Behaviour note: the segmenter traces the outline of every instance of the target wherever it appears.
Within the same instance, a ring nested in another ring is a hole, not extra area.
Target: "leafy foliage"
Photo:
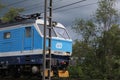
[[[75,19],[75,24],[72,28],[76,31],[76,33],[80,34],[82,37],[82,41],[85,41],[85,43],[89,43],[91,40],[91,38],[92,40],[95,34],[94,31],[95,33],[95,24],[90,20],[86,21],[82,19],[77,19],[76,21]]]
[[[25,10],[22,8],[10,8],[10,10],[2,17],[2,21],[5,22],[13,22],[15,17],[19,15],[20,11],[21,12]]]
[[[115,2],[117,0],[100,0],[98,7],[99,7],[96,12],[96,16],[95,14],[96,20],[100,25],[101,27],[103,24],[103,29],[106,30],[108,30],[111,26],[112,28],[112,24],[116,23],[116,22],[119,18],[119,14],[118,14],[116,9],[114,8]]]
[[[0,10],[4,7],[3,3],[2,5],[0,1]]]
[[[117,25],[118,15],[119,17],[117,10],[115,10],[114,6],[113,8],[115,0],[100,0],[98,9],[97,10],[95,16],[96,16],[94,20],[96,21],[89,20],[85,20],[81,19],[76,20],[73,29],[74,30],[80,35],[82,35],[82,39],[78,40],[76,40],[73,46],[73,56],[79,57],[78,58],[78,62],[77,60],[78,65],[76,65],[76,68],[79,67],[78,69],[80,70],[81,75],[78,76],[82,79],[80,80],[119,80],[120,78],[120,41],[120,28],[118,24]],[[101,30],[101,25],[103,28],[103,30]],[[98,25],[95,25],[96,24]],[[98,31],[100,32],[97,32]]]

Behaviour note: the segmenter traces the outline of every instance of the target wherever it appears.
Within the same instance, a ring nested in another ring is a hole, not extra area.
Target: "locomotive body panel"
[[[42,64],[43,49],[43,22],[40,20],[39,20],[35,22],[37,23],[27,24],[22,24],[14,26],[8,27],[2,27],[0,30],[0,64],[14,65],[17,64]],[[65,29],[63,25],[59,24],[55,27],[55,36],[52,36],[52,42],[51,40],[52,48],[52,58],[60,60],[68,60],[72,52],[72,40],[68,38],[70,37],[68,35],[67,38],[65,34],[65,36],[61,36],[61,32],[60,34],[57,28],[61,28],[60,31],[64,30]],[[48,46],[48,40],[46,40],[46,46]],[[40,26],[38,25],[39,23],[42,27],[38,27]]]

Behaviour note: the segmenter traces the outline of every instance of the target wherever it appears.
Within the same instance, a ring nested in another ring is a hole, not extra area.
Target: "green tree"
[[[21,12],[25,10],[22,8],[10,8],[10,10],[1,18],[3,22],[6,22],[4,23],[9,22],[13,22],[15,17],[19,15],[20,11]]]
[[[108,80],[119,80],[120,77],[118,76],[120,73],[120,67],[119,69],[120,63],[120,49],[120,29],[118,24],[117,26],[117,21],[119,17],[117,10],[115,10],[114,6],[115,0],[100,0],[99,3],[98,8],[95,15],[95,21],[87,20],[88,21],[82,20],[84,19],[79,19],[75,22],[75,26],[73,28],[76,32],[77,33],[82,36],[80,40],[75,41],[74,45],[73,46],[73,55],[80,57],[80,60],[83,62],[81,63],[77,63],[81,65],[78,66],[81,66],[82,74],[85,74],[83,75],[88,77],[84,77],[83,80],[93,79]],[[84,57],[84,60],[82,60],[81,57]],[[101,27],[103,27],[102,31],[101,32]],[[90,24],[86,24],[89,22],[90,21]],[[98,25],[95,25],[96,24]],[[100,32],[97,32],[98,31]]]
[[[86,20],[81,19],[77,19],[76,21],[75,19],[75,23],[73,27],[72,27],[75,31],[77,34],[81,35],[81,39],[82,37],[81,41],[86,42],[84,43],[89,44],[94,37],[95,36],[95,32],[96,28],[95,30],[95,24],[90,20],[84,21]]]
[[[102,59],[105,61],[103,63],[106,65],[103,65],[104,69],[107,69],[103,72],[107,75],[105,76],[111,79],[110,80],[113,78],[112,73],[113,69],[112,71],[113,68],[112,67],[114,62],[113,57],[118,56],[116,55],[116,51],[114,50],[118,49],[117,50],[119,53],[120,51],[118,51],[119,50],[118,47],[120,48],[116,43],[118,44],[118,43],[120,39],[116,36],[119,36],[120,34],[119,34],[117,30],[119,30],[117,23],[119,18],[119,14],[117,10],[114,8],[115,2],[117,0],[101,0],[99,3],[98,8],[96,12],[96,23],[97,21],[100,25],[99,24],[100,28],[102,24],[103,26],[103,34],[101,34],[101,38],[99,44],[98,50],[97,53],[98,51],[97,55],[101,56],[102,58],[100,58],[102,62]],[[119,35],[117,35],[118,33]]]
[[[0,10],[4,7],[3,3],[2,5],[0,1]]]
[[[119,77],[114,75],[113,73],[115,72],[113,71],[117,69],[118,71],[117,72],[119,75],[119,71],[120,67],[119,69],[120,63],[117,62],[120,61],[120,53],[119,55],[120,51],[119,49],[120,49],[119,43],[120,45],[120,36],[119,38],[120,34],[120,27],[119,29],[118,25],[113,25],[108,31],[103,34],[106,35],[102,37],[99,43],[100,44],[97,51],[98,52],[97,55],[101,57],[103,57],[98,60],[102,61],[103,58],[104,60],[103,64],[104,63],[103,67],[105,70],[104,69],[104,74],[106,74],[106,77],[110,79],[111,80],[111,79],[116,80],[118,80],[114,78],[118,77],[119,79]],[[106,36],[108,37],[105,37]]]
[[[84,21],[86,20],[80,19],[78,19],[77,21],[76,19],[75,26],[73,26],[73,28],[75,31],[77,33],[82,36],[80,40],[76,40],[73,46],[73,56],[77,56],[79,58],[77,62],[79,63],[77,64],[81,64],[76,66],[81,66],[80,69],[81,67],[82,74],[79,76],[84,80],[93,79],[91,78],[96,77],[92,75],[94,74],[95,76],[98,71],[97,69],[95,70],[96,69],[92,66],[96,66],[95,48],[94,43],[95,45],[95,41],[97,34],[96,36],[96,31],[95,24],[90,20]]]
[[[100,24],[99,26],[102,27],[103,24],[103,31],[106,31],[112,27],[112,24],[117,23],[115,22],[119,19],[119,15],[118,12],[115,8],[115,6],[114,8],[115,2],[117,0],[100,0],[98,6],[95,16],[96,18],[96,22]]]

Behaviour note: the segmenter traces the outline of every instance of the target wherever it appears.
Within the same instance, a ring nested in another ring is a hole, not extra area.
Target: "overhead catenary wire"
[[[84,1],[87,1],[85,0],[81,0],[76,2],[75,2],[65,5],[55,8],[52,10],[56,10],[67,7],[80,3]],[[35,8],[27,9],[30,10],[35,9],[37,7],[33,7]],[[40,12],[43,13],[45,12]],[[26,11],[27,11],[27,10],[26,10]]]
[[[31,6],[33,6],[33,7],[25,9],[27,11],[34,9],[38,7],[43,7],[45,5],[38,5],[38,3]],[[36,5],[38,6],[35,6]]]
[[[81,5],[81,6],[72,7],[73,8],[63,9],[64,10],[56,11],[57,12],[69,11],[69,10],[77,9],[77,8],[86,7],[86,6],[94,5],[94,4],[97,4],[99,2],[89,3],[89,4]],[[55,9],[55,10],[59,10],[59,9]],[[54,10],[54,9],[53,10]]]
[[[80,3],[84,1],[87,1],[85,0],[82,0],[72,3],[65,5],[64,5],[60,7],[55,8],[52,10],[55,10],[63,8],[74,5]]]
[[[71,6],[75,4],[78,4],[76,3],[81,1],[77,1],[77,2],[72,3],[62,6],[55,8],[53,8],[53,11],[56,12],[60,12],[67,11],[79,8],[88,6],[93,5],[99,3],[97,2],[87,4],[74,7],[62,10],[59,9],[61,9]],[[36,7],[35,5],[35,7],[27,9],[25,10],[27,11],[37,8],[39,6]],[[87,0],[83,0],[80,2],[82,2]],[[56,10],[60,10],[61,11],[58,11]],[[40,13],[45,13],[43,12],[42,12]],[[54,2],[55,3],[58,1]],[[61,1],[62,1],[63,0],[61,0]]]
[[[63,8],[77,4],[81,2],[85,1],[87,0],[81,0],[76,2],[75,2],[65,5],[55,8],[52,10],[57,10]],[[20,1],[19,1],[9,4],[4,8],[6,8],[13,5],[20,4],[28,0],[22,0]],[[34,7],[25,9],[25,11],[27,11],[37,8],[38,6],[35,6],[39,4],[39,3],[32,5]],[[56,4],[58,2],[63,1],[61,0],[53,2]],[[39,6],[40,7],[44,6],[42,5],[43,6]],[[42,11],[42,13],[43,13],[43,12]]]
[[[43,2],[37,2],[37,3],[27,6],[24,7],[28,7],[24,10],[28,11],[34,9],[38,7],[44,7],[44,4],[39,5],[41,4],[39,3],[45,3]]]
[[[12,6],[18,4],[22,3],[28,0],[20,0],[22,1],[18,1],[7,5],[6,7]]]
[[[54,12],[63,12],[63,11],[68,11],[68,10],[77,9],[77,8],[85,7],[85,6],[90,6],[91,5],[97,4],[98,2],[95,2],[95,3],[84,4],[86,5],[76,6],[76,7],[68,8],[68,9],[64,9],[65,8],[82,2],[87,0],[80,0],[75,2],[75,1],[73,3],[68,4],[59,7],[61,7],[53,8],[53,10]],[[38,8],[44,6],[44,5],[42,5],[40,6],[40,5],[38,5],[39,4],[43,2],[40,2],[32,5],[33,7],[32,8],[27,8],[27,9],[26,8],[24,12],[26,12],[26,11],[30,11],[30,10],[36,9],[38,7]],[[18,2],[12,3],[7,6],[12,6],[12,4],[14,5],[19,4],[25,2],[26,0],[18,1]],[[64,0],[54,1],[55,5],[57,2],[62,1]],[[42,12],[41,13],[44,13],[43,10],[41,9]],[[60,9],[63,9],[63,10],[60,10]],[[60,11],[57,11],[57,10],[60,10]],[[37,4],[38,6],[36,6]],[[22,2],[22,1],[24,1]]]
[[[80,6],[78,6],[66,9],[58,11],[55,11],[61,9],[62,9],[75,4],[76,3],[80,1],[78,1],[76,2],[62,6],[55,8],[53,8],[54,12],[58,12],[69,11],[70,10],[79,8],[92,5],[99,3],[98,2],[87,4]],[[25,13],[27,11],[29,11],[38,7],[42,7],[44,5],[40,6],[38,4],[41,4],[39,3],[36,4],[32,5],[33,7],[25,9]],[[27,0],[20,0],[22,1],[18,1],[7,5],[6,7],[12,6],[13,5],[20,4],[26,1],[29,1]],[[54,1],[55,4],[60,1],[64,1],[62,0],[57,0],[59,1]],[[83,0],[81,1],[85,1],[87,0]],[[37,4],[38,6],[36,7]],[[25,6],[28,7],[30,6]],[[42,11],[42,13],[43,13],[43,12]]]
[[[20,1],[19,1],[12,3],[6,5],[5,8],[7,8],[14,5],[20,4],[29,0],[22,0]],[[36,4],[31,5],[34,7],[33,8],[29,8],[25,10],[30,10],[35,8],[37,8],[33,6],[35,6],[41,4],[39,3],[43,3],[44,2],[40,2]],[[59,0],[54,2],[52,3],[56,3],[61,1],[63,0]],[[41,7],[45,5],[42,4],[42,5],[38,7]],[[27,7],[31,7],[29,6],[24,6]]]
[[[44,5],[45,4],[39,5],[41,2],[31,5],[32,7],[30,9],[30,7],[24,10],[29,11],[38,7],[43,7]],[[54,1],[53,4],[55,4],[62,1],[63,0],[57,0],[59,1]],[[26,7],[28,7],[27,5]],[[36,5],[37,5],[37,6],[36,7]]]
[[[8,8],[14,5],[20,4],[25,2],[29,0],[20,0],[22,1],[18,1],[13,3],[8,4],[3,8]],[[38,3],[31,6],[35,6],[41,3],[43,2]],[[30,6],[25,6],[28,7]],[[23,8],[25,7],[20,7]],[[29,9],[28,8],[28,10],[29,10]]]

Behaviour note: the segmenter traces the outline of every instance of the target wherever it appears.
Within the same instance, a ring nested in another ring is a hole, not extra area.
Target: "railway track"
[[[15,78],[9,76],[7,77],[2,78],[4,77],[0,77],[0,80],[42,80],[42,78],[34,77],[27,77]],[[75,79],[63,78],[53,78],[50,80],[73,80]]]
[[[42,78],[34,77],[22,77],[16,78],[9,76],[5,77],[0,77],[0,80],[42,80]]]
[[[34,77],[23,77],[17,78],[9,77],[10,76],[6,77],[2,78],[4,77],[0,77],[0,80],[42,80],[42,78]],[[72,80],[74,79],[64,78],[53,78],[50,80]]]

